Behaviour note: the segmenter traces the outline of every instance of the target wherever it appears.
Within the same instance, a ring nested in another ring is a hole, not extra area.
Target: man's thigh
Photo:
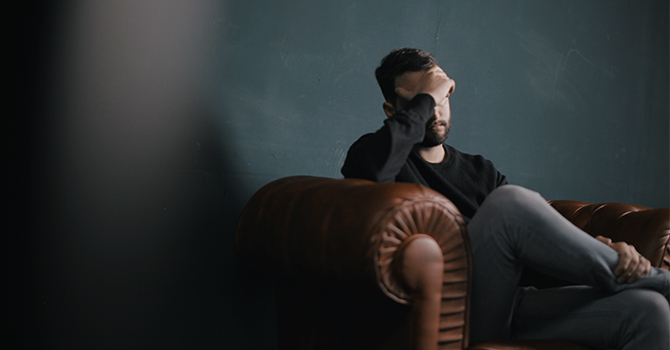
[[[531,288],[524,289],[513,319],[513,336],[517,339],[549,339],[569,341],[596,348],[611,349],[644,349],[670,349],[670,307],[662,295],[654,291],[643,289],[631,289],[613,294],[603,292],[587,286],[571,286],[566,287],[538,290]]]

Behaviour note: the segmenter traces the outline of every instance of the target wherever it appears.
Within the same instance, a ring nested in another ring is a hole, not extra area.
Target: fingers
[[[413,99],[412,98],[417,94],[413,92],[401,87],[396,87],[395,91],[397,95],[408,101]]]
[[[648,275],[651,270],[651,266],[650,261],[640,255],[638,259],[639,262],[634,269],[632,269],[628,279],[623,276],[619,279],[624,279],[623,282],[618,283],[632,283],[641,277]]]
[[[418,84],[419,93],[426,93],[431,95],[437,104],[439,104],[455,90],[455,82],[447,76],[445,72],[438,66],[434,66],[427,71],[422,77]]]
[[[637,267],[636,271],[626,280],[626,283],[631,283],[635,282],[638,278],[645,276],[649,274],[651,270],[651,265],[650,261],[645,258],[641,256],[639,256],[639,260],[640,262]]]
[[[651,270],[651,262],[638,253],[634,246],[622,242],[619,242],[609,245],[620,254],[620,260],[618,265],[614,272],[617,277],[617,283],[632,283],[641,277],[648,275]]]
[[[395,91],[397,95],[407,100],[411,100],[415,95],[422,93],[428,94],[432,96],[436,104],[440,104],[446,98],[455,90],[455,84],[454,80],[449,78],[443,70],[439,66],[435,66],[423,72],[423,73],[416,84],[409,90],[401,86],[396,87]]]
[[[447,92],[446,97],[448,98],[450,94],[454,92],[455,88],[455,82],[453,79],[449,78],[449,80],[447,83]]]
[[[647,259],[643,257],[641,258],[644,260],[645,266],[644,270],[641,276],[640,277],[648,276],[651,273],[652,267],[650,260]]]
[[[620,256],[619,263],[617,267],[614,272],[615,276],[617,276],[617,283],[623,283],[628,279],[632,273],[631,268],[631,264],[634,264],[633,268],[638,264],[633,260],[637,258],[636,255],[631,254],[628,244],[621,242],[617,242],[610,245],[614,250],[618,252]]]
[[[610,238],[599,235],[595,237],[597,240],[609,246],[612,244],[612,240]]]

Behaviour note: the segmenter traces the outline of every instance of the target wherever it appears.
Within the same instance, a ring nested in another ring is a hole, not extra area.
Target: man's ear
[[[387,102],[384,102],[383,105],[383,109],[388,118],[389,117],[390,117],[396,113],[396,111],[394,107],[391,103]]]

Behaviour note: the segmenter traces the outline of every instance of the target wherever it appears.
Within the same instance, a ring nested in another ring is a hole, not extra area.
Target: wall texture
[[[79,1],[43,6],[23,5],[17,36],[14,103],[5,138],[7,160],[14,165],[6,177],[12,185],[5,195],[10,226],[8,264],[16,344],[58,348],[184,348],[269,349],[277,347],[270,283],[252,276],[240,266],[232,244],[236,220],[246,200],[262,185],[279,177],[301,174],[337,177],[348,146],[363,133],[375,131],[383,122],[382,98],[372,74],[380,59],[393,48],[411,46],[431,51],[458,85],[452,102],[453,126],[449,142],[465,152],[487,155],[512,182],[539,191],[548,199],[574,199],[595,202],[628,202],[655,207],[669,207],[669,175],[668,1],[505,1],[483,0],[459,1],[270,1]]]

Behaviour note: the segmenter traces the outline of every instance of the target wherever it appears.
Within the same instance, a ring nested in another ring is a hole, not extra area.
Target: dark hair
[[[384,96],[385,100],[395,106],[397,95],[395,92],[395,78],[407,72],[413,72],[425,70],[437,65],[437,60],[429,53],[419,49],[410,48],[394,49],[385,57],[381,61],[380,66],[376,69],[375,74],[376,78]]]

